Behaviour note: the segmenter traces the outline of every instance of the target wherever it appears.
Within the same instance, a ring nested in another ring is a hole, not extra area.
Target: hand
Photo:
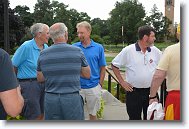
[[[121,83],[120,83],[123,88],[127,91],[132,92],[133,90],[133,86],[127,82],[125,81]]]
[[[158,102],[158,99],[156,98],[152,99],[149,100],[149,105],[153,103],[154,102]]]
[[[17,91],[20,92],[21,92],[21,89],[20,84],[17,88]]]

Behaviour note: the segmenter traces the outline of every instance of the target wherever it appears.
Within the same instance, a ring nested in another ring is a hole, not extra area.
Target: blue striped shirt
[[[81,67],[85,67],[89,65],[88,64],[82,51],[80,48],[64,43],[58,43],[60,44],[55,44],[41,52],[38,62],[38,71],[42,71],[43,74],[45,78],[45,90],[46,92],[57,93],[70,93],[74,92],[79,91],[81,87],[80,84],[80,77]]]

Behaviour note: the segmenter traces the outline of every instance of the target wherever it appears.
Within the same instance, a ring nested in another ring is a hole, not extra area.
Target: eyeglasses
[[[147,59],[147,55],[144,55],[144,65],[147,65],[148,61]]]

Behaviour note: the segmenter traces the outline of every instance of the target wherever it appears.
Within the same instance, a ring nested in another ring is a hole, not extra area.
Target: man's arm
[[[134,87],[132,85],[125,81],[124,80],[121,75],[119,68],[118,68],[112,64],[111,65],[112,69],[115,75],[119,81],[119,82],[123,88],[127,91],[133,92],[131,91],[133,91],[132,87]]]
[[[105,76],[106,69],[105,66],[102,66],[100,69],[100,82],[99,82],[102,87],[103,85],[103,84]]]
[[[86,78],[88,78],[89,80],[90,76],[90,67],[88,66],[86,67],[81,67],[81,77]]]
[[[21,112],[24,104],[24,100],[20,92],[20,87],[19,87],[9,90],[1,92],[0,93],[0,98],[4,108],[8,115],[12,116],[10,117],[15,117],[19,115]]]
[[[150,90],[150,97],[152,97],[153,98],[155,95],[156,97],[156,94],[158,90],[166,76],[166,71],[162,70],[160,70],[156,69],[156,70],[153,77]],[[154,99],[150,99],[149,102],[150,105],[153,101],[158,101],[157,98],[154,98]]]
[[[37,81],[41,83],[45,81],[45,79],[43,73],[41,71],[37,71]]]

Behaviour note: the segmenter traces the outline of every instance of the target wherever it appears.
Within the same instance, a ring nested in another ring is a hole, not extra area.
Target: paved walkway
[[[105,56],[108,57],[115,57],[118,53],[106,52],[105,51]]]
[[[104,115],[102,120],[127,120],[129,119],[128,115],[126,111],[126,107],[125,103],[122,103],[110,93],[106,90],[103,89],[102,92],[102,96],[105,102],[104,113]],[[85,120],[89,120],[88,112],[86,108],[86,104],[84,107],[85,113]]]
[[[125,103],[123,103],[121,102],[110,93],[107,90],[103,89],[102,90],[102,96],[105,102],[104,113],[104,115],[102,120],[129,120],[129,119],[128,115],[126,111],[126,107]],[[110,53],[106,52],[105,55],[106,56],[110,57],[114,57],[119,53]],[[89,120],[88,112],[86,108],[86,104],[84,107],[85,115],[85,120]],[[108,80],[108,75],[106,72],[105,80]],[[110,65],[108,68],[111,73],[113,73],[113,72],[110,67]],[[124,72],[121,72],[121,73],[124,79]],[[111,81],[114,81],[112,82],[116,81],[112,79]]]

